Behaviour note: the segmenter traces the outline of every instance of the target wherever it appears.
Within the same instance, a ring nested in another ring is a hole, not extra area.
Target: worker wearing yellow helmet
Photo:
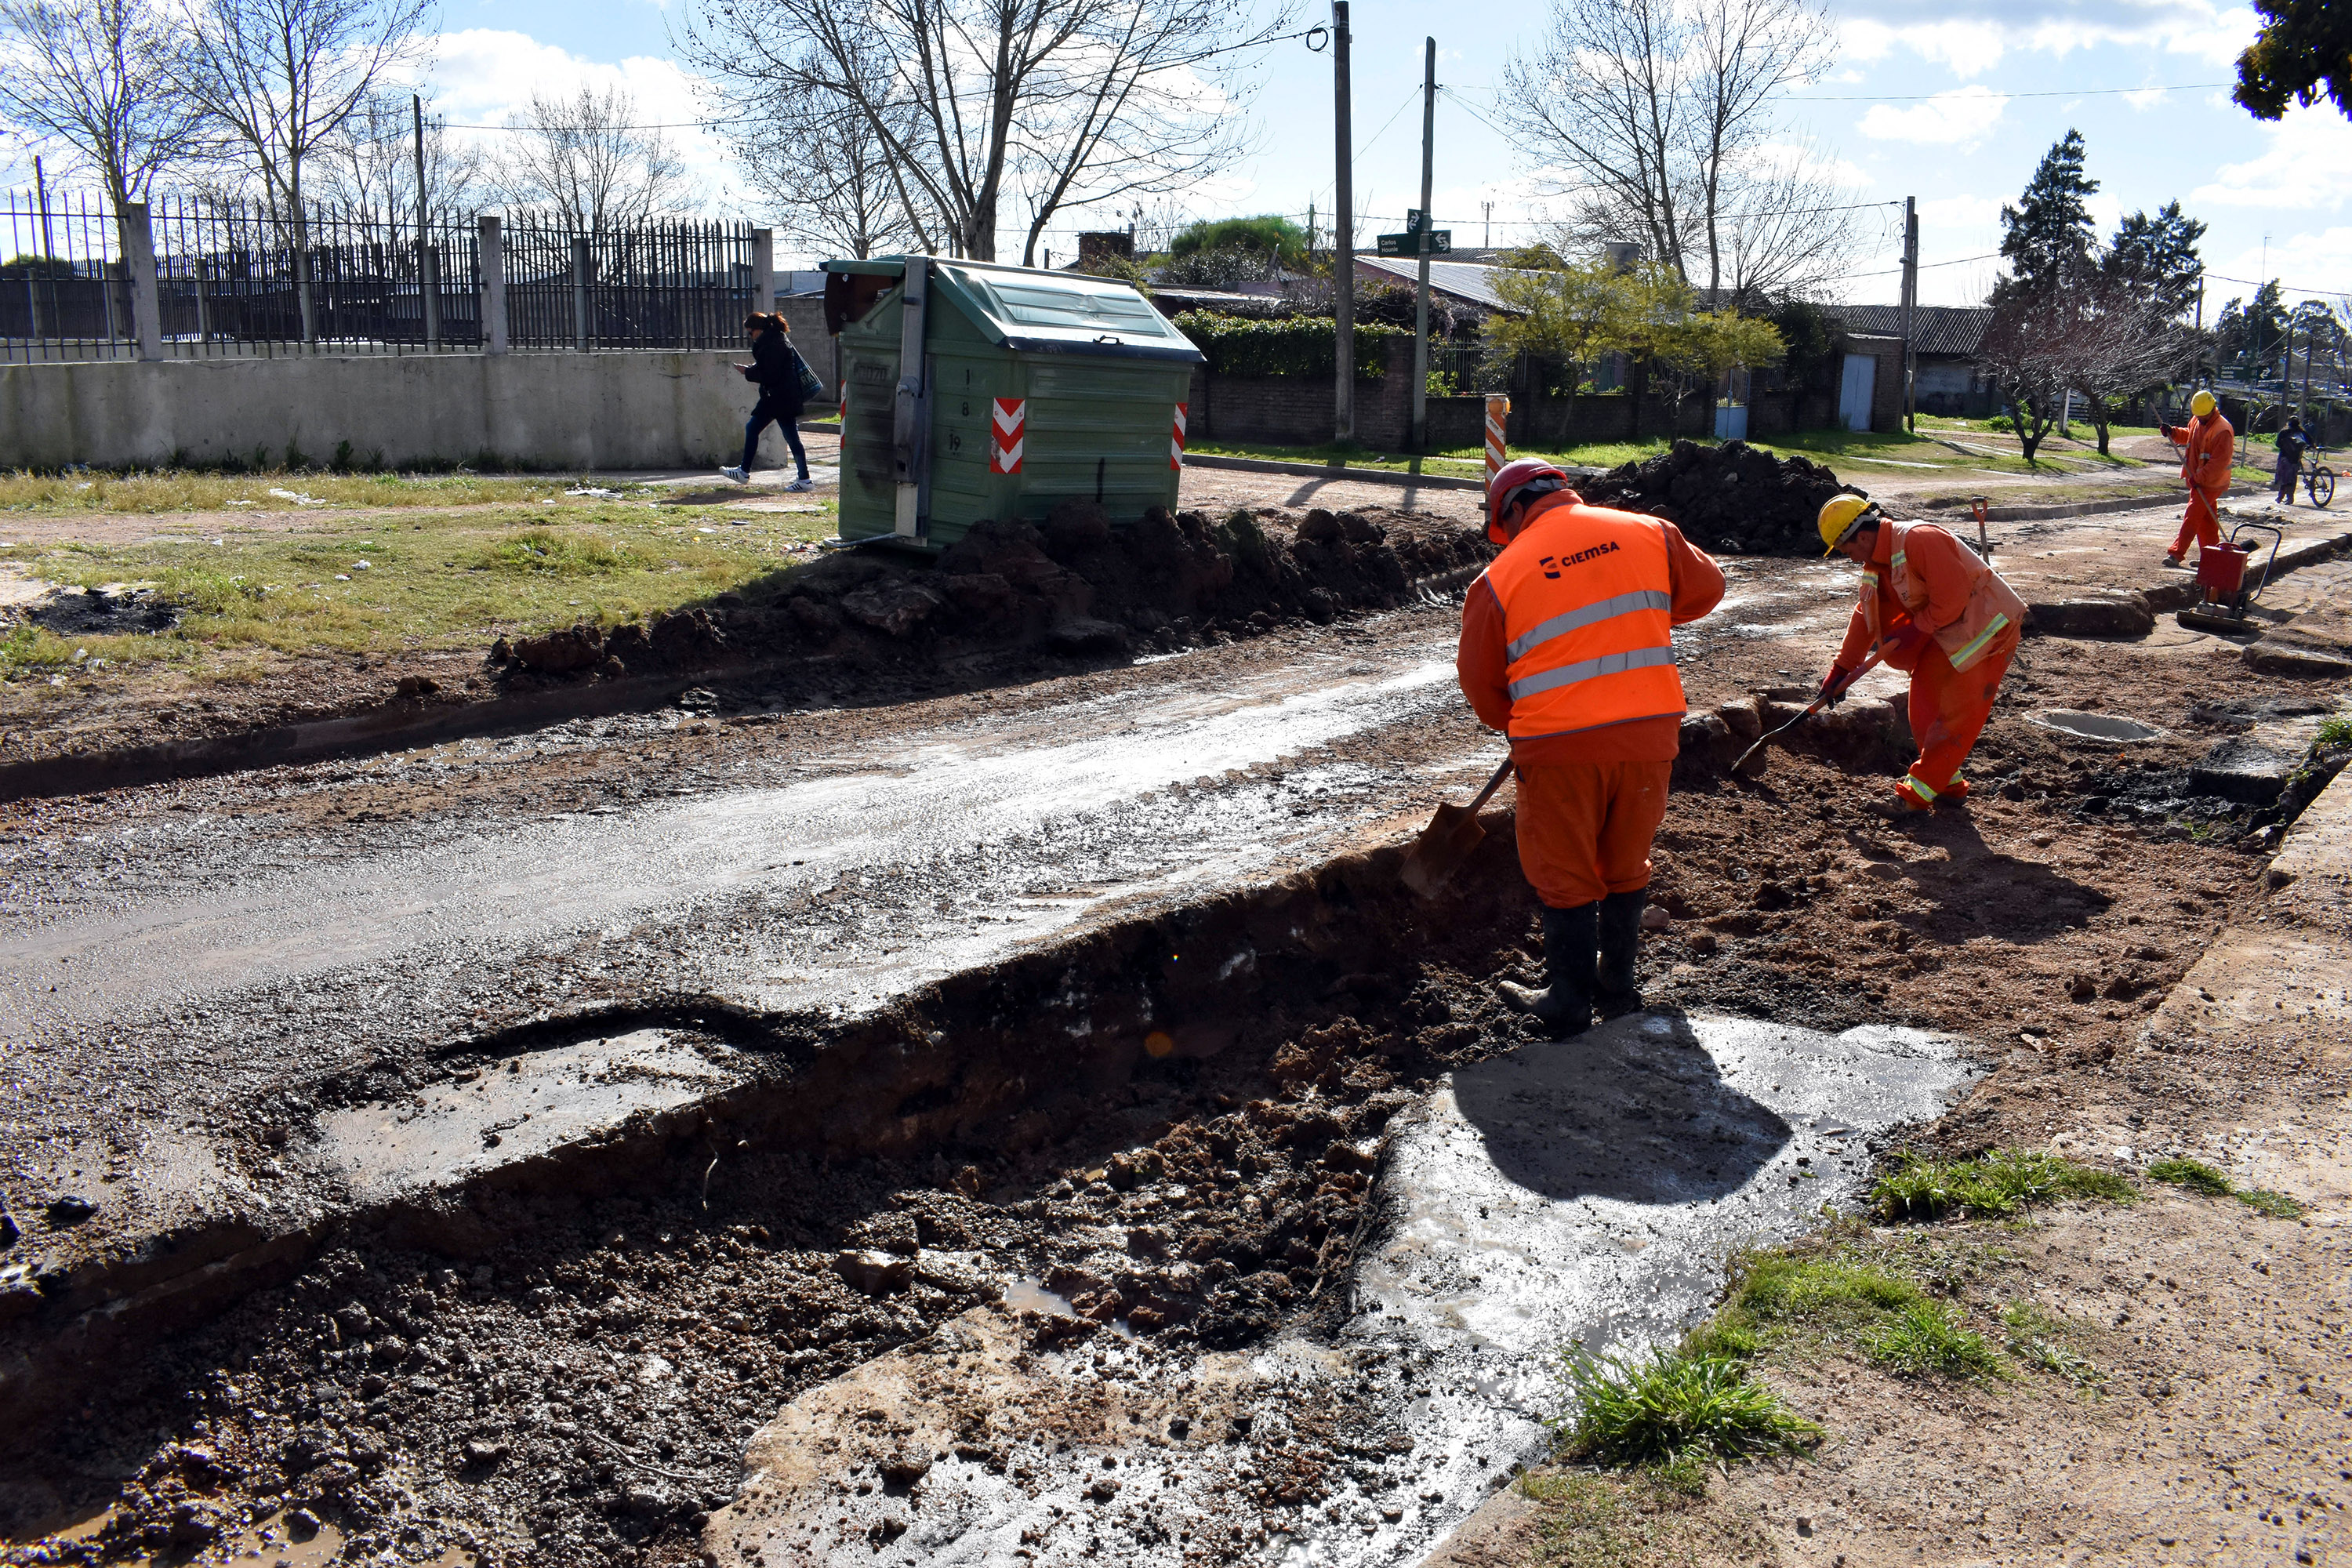
[[[2236,436],[2210,390],[2200,389],[2191,396],[2189,423],[2184,426],[2162,426],[2163,435],[2182,447],[2182,476],[2189,497],[2181,527],[2167,556],[2167,565],[2179,567],[2192,540],[2203,550],[2220,542],[2218,501],[2230,487]]]
[[[1969,790],[1958,773],[1989,720],[1998,687],[2018,647],[2025,605],[1996,572],[1955,535],[1934,524],[1890,519],[1864,496],[1843,492],[1823,504],[1817,520],[1827,553],[1842,553],[1863,568],[1857,604],[1843,647],[1822,688],[1822,699],[1833,707],[1872,648],[1881,649],[1885,663],[1912,675],[1908,716],[1920,755],[1895,786],[1895,804],[1903,810],[1917,812],[1960,804]]]

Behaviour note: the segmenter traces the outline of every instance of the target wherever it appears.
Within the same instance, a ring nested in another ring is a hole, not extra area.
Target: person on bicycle
[[[2274,499],[2282,505],[2292,505],[2304,455],[2313,445],[2299,418],[2291,416],[2276,438],[2277,457],[2274,470]]]

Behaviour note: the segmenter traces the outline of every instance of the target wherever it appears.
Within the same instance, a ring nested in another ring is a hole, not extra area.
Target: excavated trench
[[[760,1016],[693,1001],[581,1016],[471,1043],[392,1095],[352,1095],[291,1137],[377,1174],[380,1197],[354,1217],[299,1233],[227,1310],[167,1336],[106,1334],[105,1312],[48,1324],[0,1473],[11,1563],[195,1560],[599,1563],[1412,1561],[1542,1443],[1556,1348],[1652,1342],[1706,1308],[1731,1247],[1801,1228],[1823,1202],[1853,1203],[1886,1145],[1941,1114],[2021,1023],[2106,1050],[2194,953],[2148,946],[2139,910],[2221,910],[2243,857],[2132,817],[2080,817],[2082,769],[2036,742],[1989,740],[1983,821],[1864,827],[1821,802],[1904,749],[1892,705],[1853,704],[1760,784],[1724,781],[1722,762],[1778,713],[1772,694],[1691,721],[1679,815],[1662,839],[1646,976],[1656,1010],[1551,1045],[1492,1002],[1492,977],[1530,969],[1532,902],[1514,866],[1507,812],[1441,903],[1417,904],[1396,883],[1396,847],[1093,929],[929,986],[876,1016]],[[2034,955],[2000,974],[1945,973],[1941,952],[1985,937]],[[2085,864],[2137,857],[2130,872],[2089,877],[2012,852],[2074,831]],[[512,1139],[525,1157],[467,1163]]]

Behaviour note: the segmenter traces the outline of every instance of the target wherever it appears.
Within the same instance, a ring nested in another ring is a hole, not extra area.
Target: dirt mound
[[[1347,612],[1395,607],[1424,584],[1479,569],[1491,552],[1479,532],[1457,523],[1408,512],[1236,510],[1222,517],[1155,509],[1137,524],[1114,530],[1097,506],[1070,501],[1042,524],[983,521],[932,561],[878,550],[846,551],[692,611],[662,616],[648,628],[579,626],[491,649],[490,663],[517,682],[712,669],[798,654],[874,664],[913,653],[941,657],[1019,648],[1082,658],[1226,642],[1300,619],[1324,624]]]
[[[1821,552],[1816,518],[1822,503],[1845,487],[1829,468],[1801,458],[1780,458],[1738,440],[1710,447],[1679,439],[1668,451],[1646,461],[1623,465],[1577,489],[1589,502],[1664,518],[1676,523],[1692,542],[1706,550],[1737,554],[1809,555]]]

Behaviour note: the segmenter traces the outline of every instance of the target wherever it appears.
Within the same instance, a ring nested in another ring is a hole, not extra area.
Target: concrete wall
[[[694,352],[337,356],[0,365],[0,467],[53,468],[77,463],[106,467],[286,459],[289,447],[314,462],[327,462],[348,441],[353,461],[408,466],[488,458],[530,468],[656,468],[735,459],[754,391],[730,366],[743,354]],[[783,448],[772,430],[761,449],[772,456]]]

